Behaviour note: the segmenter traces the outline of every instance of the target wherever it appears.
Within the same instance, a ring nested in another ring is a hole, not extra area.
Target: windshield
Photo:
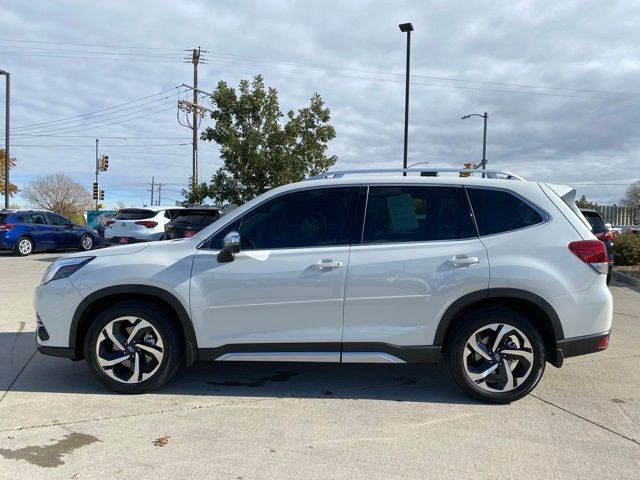
[[[156,214],[156,212],[151,210],[141,209],[122,209],[112,218],[118,220],[141,220],[153,218]]]

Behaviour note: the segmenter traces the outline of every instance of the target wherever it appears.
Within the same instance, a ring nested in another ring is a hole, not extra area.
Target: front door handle
[[[329,259],[324,259],[309,266],[313,269],[323,271],[336,269],[342,267],[342,262],[336,261]]]
[[[470,266],[474,264],[478,264],[480,260],[476,257],[470,257],[466,255],[457,255],[445,261],[447,264],[453,266]]]

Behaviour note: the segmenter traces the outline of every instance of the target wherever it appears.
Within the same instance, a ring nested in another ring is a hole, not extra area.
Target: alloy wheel
[[[523,384],[530,375],[533,369],[534,355],[530,340],[526,336],[521,330],[505,323],[494,323],[482,327],[477,330],[468,338],[463,351],[463,364],[466,375],[477,387],[490,392],[509,392]]]
[[[143,382],[154,375],[162,363],[164,355],[164,344],[158,330],[149,322],[143,319],[132,316],[123,316],[110,321],[102,330],[98,337],[96,344],[96,357],[98,366],[111,378],[121,383],[132,384]]]
[[[29,239],[25,238],[24,238],[20,240],[18,244],[18,248],[19,252],[23,255],[29,255],[31,252],[33,247],[32,243]]]
[[[86,235],[82,237],[81,242],[82,248],[85,250],[91,250],[93,246],[93,239],[88,235]]]

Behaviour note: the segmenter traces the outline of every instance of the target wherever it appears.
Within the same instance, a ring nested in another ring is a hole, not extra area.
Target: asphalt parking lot
[[[93,380],[84,364],[35,354],[32,293],[48,264],[60,255],[44,253],[22,258],[0,253],[0,270],[3,279],[0,293],[0,479],[169,478],[272,479],[358,479],[461,478],[485,479],[592,478],[639,479],[640,471],[640,294],[616,282],[613,287],[615,317],[610,349],[602,353],[567,360],[562,370],[548,365],[545,376],[533,394],[509,406],[490,406],[468,400],[455,386],[444,367],[394,366],[247,364],[238,365],[202,363],[179,372],[170,383],[155,393],[133,397],[110,393]]]

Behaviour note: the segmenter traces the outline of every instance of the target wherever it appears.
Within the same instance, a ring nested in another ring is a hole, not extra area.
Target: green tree
[[[185,200],[179,203],[180,205],[185,206],[204,203],[205,199],[210,196],[210,189],[206,182],[203,182],[199,184],[194,186],[192,180],[193,177],[189,177],[189,189],[183,189],[181,193]]]
[[[596,203],[588,200],[585,195],[582,195],[575,203],[578,208],[593,209],[598,209],[600,205]]]
[[[0,193],[5,196],[5,184],[6,180],[5,175],[5,171],[6,153],[5,149],[0,149]],[[18,187],[15,184],[11,183],[9,185],[9,196],[11,197],[19,191]],[[15,157],[11,157],[9,161],[9,169],[15,167],[16,161]]]
[[[330,110],[325,105],[320,95],[316,93],[311,97],[309,105],[296,111],[290,110],[286,116],[281,112],[276,88],[265,88],[262,76],[258,75],[252,81],[242,80],[237,91],[221,81],[212,96],[214,126],[206,129],[202,135],[203,140],[214,141],[219,144],[220,154],[224,164],[213,176],[208,195],[221,203],[241,204],[275,187],[300,180],[325,171],[337,161],[337,156],[327,156],[327,143],[335,137],[335,130],[330,124]]]

